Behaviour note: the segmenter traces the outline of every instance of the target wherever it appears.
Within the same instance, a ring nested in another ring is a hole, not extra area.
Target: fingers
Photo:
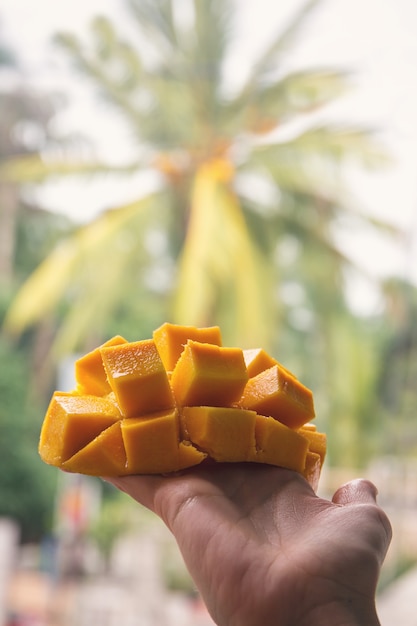
[[[368,480],[362,479],[356,479],[340,487],[335,493],[332,500],[336,504],[352,508],[359,506],[361,510],[363,523],[362,528],[364,533],[366,529],[369,531],[368,540],[375,548],[381,563],[386,553],[392,537],[392,527],[389,518],[385,513],[377,504],[377,489],[373,483]]]
[[[356,479],[345,484],[338,489],[333,496],[332,501],[333,503],[342,505],[359,504],[376,504],[377,496],[378,491],[374,484],[368,480],[364,479]]]

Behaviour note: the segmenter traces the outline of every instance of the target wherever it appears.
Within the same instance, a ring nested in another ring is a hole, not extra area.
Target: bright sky
[[[356,235],[354,242],[346,239],[345,246],[376,275],[394,272],[417,281],[417,1],[412,0],[327,0],[316,14],[304,38],[295,49],[291,60],[295,67],[304,67],[316,62],[355,70],[357,89],[330,112],[333,117],[342,121],[363,121],[382,130],[381,135],[392,151],[394,163],[390,170],[374,176],[358,176],[353,182],[360,203],[377,216],[394,221],[407,229],[408,239],[399,247],[393,247],[388,242],[369,240],[367,233]],[[50,37],[56,30],[70,30],[82,35],[86,30],[90,17],[102,12],[123,19],[123,2],[118,0],[3,0],[0,7],[0,34],[16,51],[27,69],[27,79],[39,86],[71,94],[71,105],[61,119],[61,128],[94,136],[99,150],[116,159],[128,153],[128,141],[121,127],[101,108],[82,84],[69,73],[65,62],[50,45]],[[274,3],[269,0],[236,0],[239,9],[241,34],[239,46],[231,63],[231,70],[237,74],[247,67],[255,52],[302,0]],[[112,204],[127,200],[143,182],[138,179],[122,190],[108,182],[80,184],[78,189],[68,183],[49,186],[43,191],[43,201],[56,210],[68,211],[82,219]],[[359,297],[360,290],[369,290],[369,284],[355,282],[355,288]]]

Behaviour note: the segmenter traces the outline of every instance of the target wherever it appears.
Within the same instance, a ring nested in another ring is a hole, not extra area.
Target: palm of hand
[[[317,497],[303,478],[296,473],[278,468],[242,464],[212,466],[170,477],[126,477],[112,482],[161,517],[174,534],[188,568],[217,624],[231,626],[249,626],[309,623],[311,615],[336,598],[342,602],[372,601],[381,563],[389,542],[389,524],[376,504],[369,483],[360,482],[338,492],[332,502]]]

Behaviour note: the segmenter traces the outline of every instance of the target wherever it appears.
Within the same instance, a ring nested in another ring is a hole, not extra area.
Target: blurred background
[[[417,559],[417,175],[417,69],[416,10],[414,0],[289,0],[271,5],[268,0],[96,0],[88,2],[2,0],[0,16],[0,626],[161,625],[211,625],[168,531],[155,519],[97,479],[65,475],[39,461],[37,449],[40,426],[53,389],[71,390],[73,359],[119,333],[129,340],[147,339],[164,320],[197,326],[220,324],[225,345],[263,347],[292,370],[314,391],[318,428],[327,433],[329,450],[320,490],[327,497],[343,481],[364,475],[377,482],[381,502],[393,521],[394,537],[380,582],[381,612],[389,590],[412,573]]]

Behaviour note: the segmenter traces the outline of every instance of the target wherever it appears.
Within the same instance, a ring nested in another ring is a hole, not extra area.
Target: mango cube
[[[107,377],[124,417],[138,417],[173,407],[174,401],[167,374],[153,340],[145,340],[114,346],[101,348],[100,351]]]
[[[255,377],[250,378],[238,403],[241,407],[254,410],[261,415],[270,416],[290,427],[296,429],[315,417],[312,392],[286,371],[277,364],[263,371]]]
[[[249,378],[251,378],[257,375],[263,371],[275,365],[279,365],[287,374],[296,378],[294,374],[266,352],[265,350],[259,348],[255,349],[244,349],[243,352]]]
[[[178,406],[229,406],[239,399],[247,381],[248,377],[242,350],[238,348],[221,347],[211,344],[197,342],[189,340],[184,348],[170,379],[170,383]]]
[[[127,472],[126,455],[120,427],[121,421],[119,420],[104,430],[88,444],[62,464],[62,470],[96,476],[111,476],[122,475]]]
[[[323,464],[325,459],[327,447],[327,438],[325,433],[319,432],[306,427],[302,427],[297,431],[308,440],[309,444],[309,451],[319,454],[321,461],[321,465]]]
[[[80,393],[101,396],[108,394],[111,390],[103,364],[100,349],[106,347],[127,343],[125,339],[118,334],[97,348],[77,360],[74,367],[75,373],[75,379],[77,383],[77,389]]]
[[[176,471],[180,467],[179,444],[179,418],[176,408],[148,417],[132,418],[122,420],[121,425],[122,435],[126,452],[127,468],[130,474],[149,474]],[[189,454],[190,462],[195,465],[195,460],[202,460],[204,455],[197,456]],[[186,457],[183,450],[182,458],[183,464]]]
[[[101,432],[120,418],[120,412],[115,404],[104,398],[88,395],[83,396],[62,392],[55,392],[49,405],[42,427],[39,445],[39,452],[42,459],[49,464],[59,466],[91,441]]]
[[[193,406],[183,408],[181,412],[181,426],[183,436],[188,438],[201,449],[208,453],[210,457],[220,462],[228,461],[233,462],[250,460],[256,452],[255,443],[255,434],[256,412],[237,408],[229,408],[209,406]]]
[[[220,327],[216,326],[199,328],[194,326],[185,326],[169,323],[165,323],[153,332],[153,337],[156,346],[166,370],[172,372],[188,340],[192,340],[204,343],[214,344],[220,346],[222,345],[222,341]]]
[[[257,414],[256,417],[255,436],[256,440],[256,454],[253,460],[264,463],[281,466],[301,473],[304,471],[308,449],[308,441],[300,434],[271,417],[268,417]]]

